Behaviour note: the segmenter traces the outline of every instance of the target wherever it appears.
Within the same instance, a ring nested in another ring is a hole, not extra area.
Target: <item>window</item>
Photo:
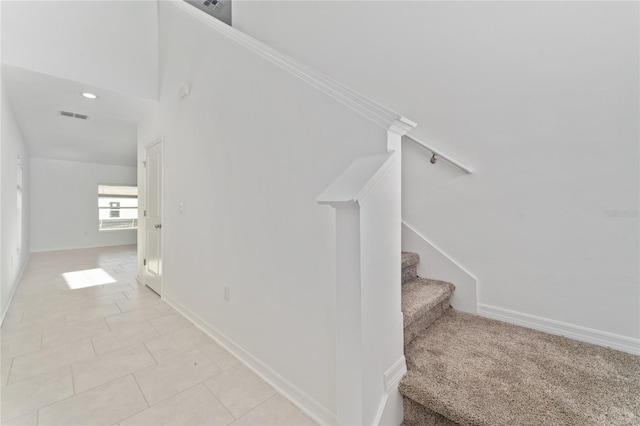
[[[98,207],[99,231],[137,229],[138,217],[138,188],[134,186],[126,186],[98,185]]]
[[[110,207],[109,216],[111,218],[120,218],[120,202],[109,202],[109,209]]]

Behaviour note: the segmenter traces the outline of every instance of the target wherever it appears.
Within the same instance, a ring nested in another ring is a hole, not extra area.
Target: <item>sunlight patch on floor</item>
[[[70,289],[77,289],[113,283],[117,281],[101,268],[97,268],[95,269],[83,270],[64,273],[62,274]]]

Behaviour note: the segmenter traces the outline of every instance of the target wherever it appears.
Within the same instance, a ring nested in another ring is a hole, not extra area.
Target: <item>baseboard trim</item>
[[[478,304],[478,314],[481,316],[506,322],[549,333],[600,346],[606,347],[635,355],[640,355],[640,339],[632,338],[602,331],[527,314],[487,305]]]
[[[385,388],[385,392],[389,393],[397,387],[400,381],[407,371],[406,360],[404,354],[385,372],[384,376]]]
[[[385,393],[380,403],[374,419],[373,425],[379,425],[385,412],[389,399],[392,392],[398,392],[398,386],[402,378],[407,372],[406,360],[403,354],[384,374]]]
[[[308,416],[317,423],[323,425],[332,425],[336,423],[336,416],[305,393],[262,362],[214,327],[209,324],[193,312],[174,299],[164,293],[161,298],[188,319],[196,326],[235,356],[245,365],[259,376],[301,410]]]
[[[53,248],[38,249],[34,249],[30,251],[31,254],[44,253],[61,251],[65,251],[82,250],[91,249],[119,247],[132,246],[137,246],[137,241],[129,243],[118,243],[102,245],[78,246],[71,247]],[[110,230],[105,232],[111,232]]]
[[[9,301],[6,306],[3,310],[0,320],[0,327],[3,323],[6,315],[11,305],[17,289],[18,285],[21,281],[22,277],[30,258],[31,253],[28,253],[19,273],[14,283],[9,297]]]

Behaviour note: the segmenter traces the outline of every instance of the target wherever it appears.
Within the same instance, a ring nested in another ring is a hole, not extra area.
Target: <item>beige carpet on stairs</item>
[[[640,425],[640,357],[460,312],[451,309],[405,349],[409,371],[401,383],[402,392],[413,400],[462,425],[608,425]]]

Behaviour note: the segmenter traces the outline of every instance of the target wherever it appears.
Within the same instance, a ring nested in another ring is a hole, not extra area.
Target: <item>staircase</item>
[[[402,308],[404,320],[404,350],[408,370],[399,385],[404,407],[404,426],[464,425],[468,426],[555,425],[640,425],[640,357],[630,354],[458,311],[449,307],[449,301],[454,288],[453,284],[417,277],[418,254],[402,253]]]
[[[450,298],[455,288],[453,284],[446,282],[417,277],[417,266],[421,260],[418,254],[409,252],[402,252],[402,308],[404,323],[404,337],[405,353],[412,342],[450,308]],[[415,401],[419,395],[413,395],[411,389],[406,391],[401,384],[400,390],[403,395],[404,415],[403,426],[452,425],[457,424]],[[411,362],[408,361],[409,372],[411,369]]]
[[[449,300],[455,288],[453,284],[445,282],[417,277],[417,265],[421,259],[414,253],[403,252],[402,257],[402,309],[404,320],[404,343],[406,347],[423,331],[442,315],[450,307]]]

